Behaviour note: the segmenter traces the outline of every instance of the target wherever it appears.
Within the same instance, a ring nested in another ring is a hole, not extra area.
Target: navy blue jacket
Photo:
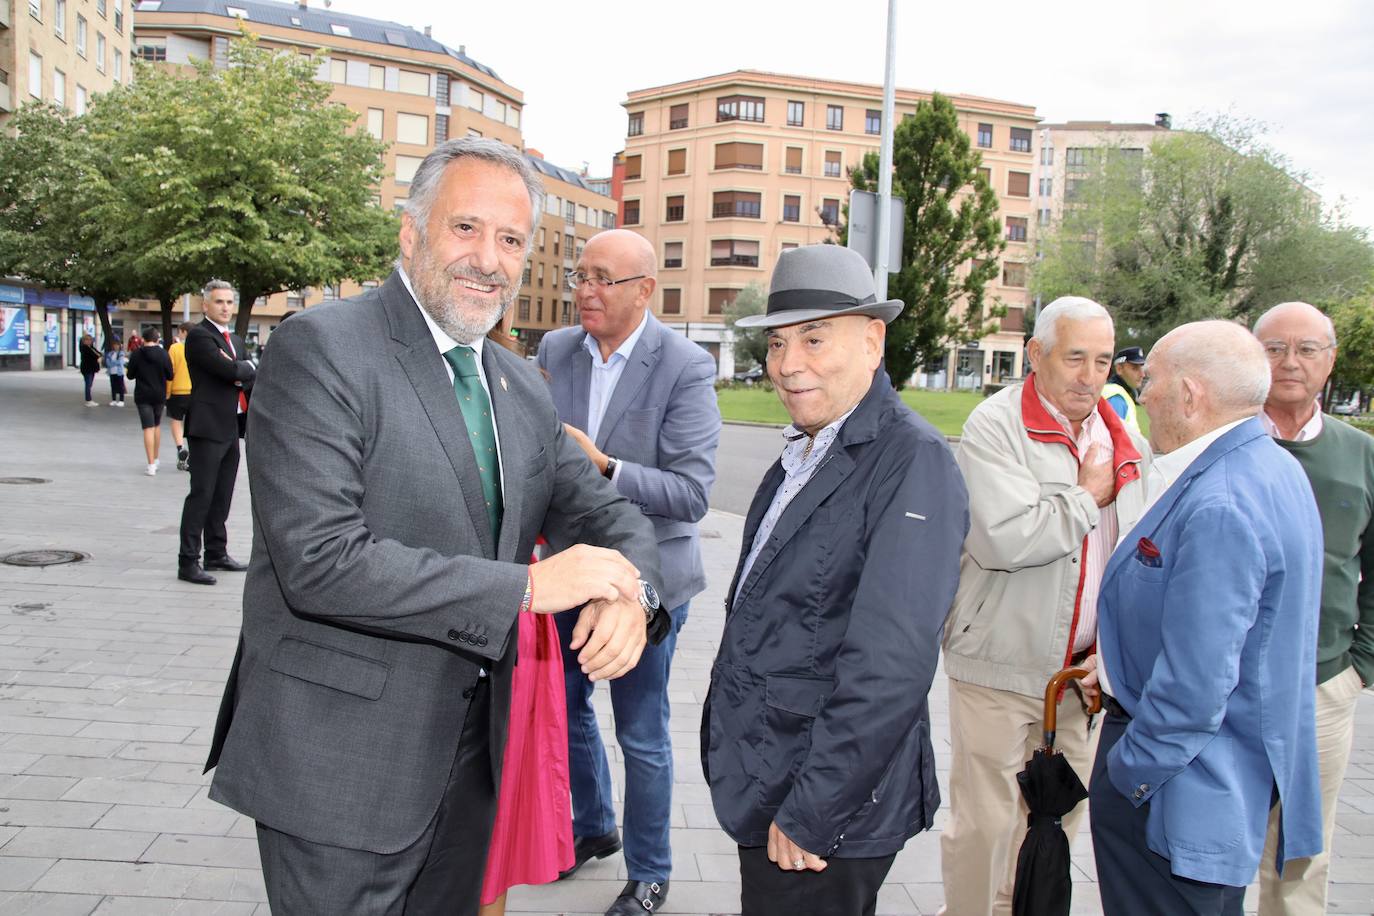
[[[926,699],[937,664],[942,628],[956,590],[961,546],[970,524],[964,480],[942,435],[902,403],[880,368],[869,391],[845,423],[819,468],[783,513],[734,601],[737,582],[730,588],[725,626],[703,715],[701,745],[703,764],[718,821],[734,840],[744,846],[764,846],[771,821],[803,849],[824,856],[851,858],[886,856],[900,849],[909,837],[931,826],[939,801]],[[741,566],[784,474],[779,461],[766,475],[749,509],[741,551]]]

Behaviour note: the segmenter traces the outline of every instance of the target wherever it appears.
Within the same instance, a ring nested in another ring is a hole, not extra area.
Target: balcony
[[[8,29],[12,27],[12,9],[11,0],[0,0],[0,29]]]
[[[0,70],[0,113],[11,113],[14,109],[12,102],[11,87],[9,84],[9,75],[7,71]]]
[[[716,203],[713,207],[713,218],[739,218],[760,219],[761,205],[756,202],[738,201],[733,203]]]
[[[712,257],[710,262],[711,266],[728,266],[759,267],[759,259],[757,255],[732,254],[730,255]]]

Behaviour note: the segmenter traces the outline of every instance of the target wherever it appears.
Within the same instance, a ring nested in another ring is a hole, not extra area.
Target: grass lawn
[[[960,435],[965,420],[974,407],[983,400],[980,392],[953,392],[907,389],[900,393],[904,401],[946,435]],[[718,391],[718,401],[723,419],[782,424],[789,423],[789,418],[774,392],[759,387],[723,389]]]

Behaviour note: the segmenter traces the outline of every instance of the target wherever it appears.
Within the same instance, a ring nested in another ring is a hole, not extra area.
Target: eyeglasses
[[[591,276],[579,271],[570,271],[565,274],[565,284],[571,291],[576,291],[585,283],[589,283],[595,288],[603,289],[635,280],[645,279],[647,275],[638,275],[621,279],[615,280],[600,276]]]
[[[1267,341],[1263,344],[1266,355],[1271,361],[1277,361],[1286,358],[1289,354],[1291,349],[1300,358],[1307,361],[1315,360],[1324,352],[1334,348],[1333,344],[1322,345],[1315,341],[1308,340],[1299,342],[1293,349],[1287,342],[1279,341]]]

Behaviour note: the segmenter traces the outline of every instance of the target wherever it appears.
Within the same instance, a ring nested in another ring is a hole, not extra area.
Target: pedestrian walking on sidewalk
[[[94,347],[93,338],[90,334],[83,334],[80,340],[79,353],[79,370],[84,380],[84,398],[86,407],[94,407],[99,405],[93,400],[92,389],[95,376],[101,371],[103,360],[102,355],[99,350]]]
[[[176,340],[167,350],[174,374],[167,386],[167,399],[166,412],[169,418],[172,435],[177,454],[177,470],[189,471],[189,453],[184,431],[184,426],[189,410],[192,385],[185,354],[185,340],[195,325],[189,321],[180,325],[176,332]]]
[[[109,376],[111,391],[110,407],[123,407],[126,393],[125,376],[127,361],[127,356],[120,338],[115,337],[103,358],[104,366]]]
[[[174,377],[170,358],[160,345],[160,332],[154,327],[148,331],[143,345],[128,358],[127,375],[135,381],[134,399],[140,419],[147,462],[146,475],[154,476],[159,466],[161,420],[166,401],[167,384]]]

